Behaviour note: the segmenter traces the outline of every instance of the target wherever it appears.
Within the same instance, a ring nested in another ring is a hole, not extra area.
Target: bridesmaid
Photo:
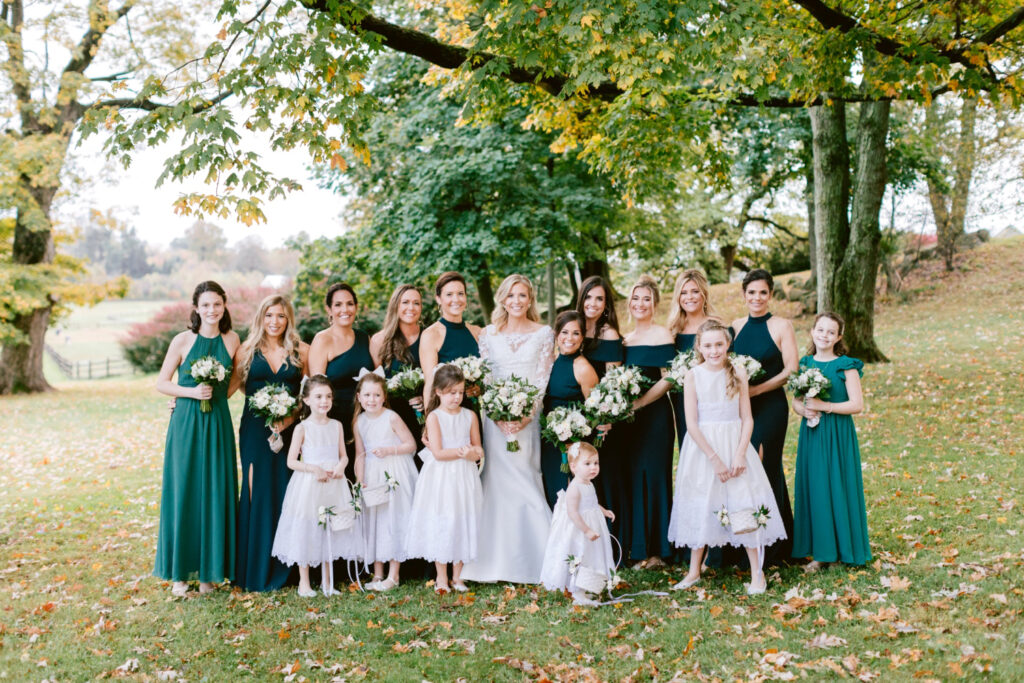
[[[370,351],[374,365],[383,368],[388,379],[406,367],[420,367],[419,352],[421,336],[422,294],[417,286],[404,284],[397,287],[390,298],[383,327],[370,338]],[[401,418],[419,444],[422,428],[416,416],[417,409],[422,412],[424,404],[420,395],[408,400],[390,400],[391,407]]]
[[[609,283],[601,276],[591,276],[582,283],[575,310],[585,318],[585,339],[583,354],[593,367],[599,379],[603,377],[608,368],[621,365],[624,351],[615,308],[613,291]],[[624,443],[620,437],[625,433],[625,427],[613,428],[606,435],[601,449],[601,473],[593,482],[605,507],[615,514],[614,520],[609,522],[610,533],[617,538],[622,538],[621,531],[622,520],[628,515],[625,509],[627,501],[621,490],[623,478],[620,453],[625,452]]]
[[[678,276],[674,288],[671,311],[669,315],[667,326],[674,336],[676,353],[692,349],[697,331],[703,323],[710,319],[719,320],[710,302],[709,282],[702,271],[694,269],[686,269]],[[672,397],[675,419],[677,442],[680,448],[686,432],[685,412],[681,393]]]
[[[463,322],[463,315],[467,306],[467,291],[465,279],[458,273],[450,271],[442,274],[435,283],[435,296],[441,311],[441,318],[422,332],[419,352],[420,364],[425,376],[424,403],[429,401],[429,389],[433,380],[433,372],[438,364],[469,356],[480,356],[478,342],[481,329],[477,326]]]
[[[793,532],[793,517],[783,468],[782,457],[788,420],[789,406],[784,387],[788,377],[798,366],[798,354],[793,326],[791,320],[773,317],[768,308],[773,292],[773,278],[765,269],[753,269],[742,280],[744,298],[749,315],[733,321],[732,326],[735,331],[734,351],[739,354],[751,356],[761,363],[764,374],[761,379],[750,382],[750,399],[754,425],[751,442],[761,457],[763,466],[770,481],[788,539],[776,543],[766,549],[765,556],[766,566],[787,561],[791,555]]]
[[[653,319],[660,297],[656,282],[648,276],[642,276],[630,291],[629,310],[636,329],[625,337],[624,365],[638,367],[654,383],[634,404],[636,415],[634,422],[623,424],[631,455],[624,468],[626,490],[629,497],[627,513],[629,518],[623,522],[623,547],[629,558],[636,562],[635,568],[653,568],[664,566],[663,558],[672,556],[673,550],[667,537],[672,504],[672,464],[674,445],[672,404],[666,395],[670,385],[661,377],[676,353],[673,336],[668,329],[655,323]]]
[[[353,325],[358,309],[358,301],[354,290],[346,283],[334,283],[328,290],[325,300],[330,326],[316,334],[309,348],[309,375],[324,374],[330,379],[333,391],[333,404],[328,417],[338,420],[344,425],[349,462],[346,473],[350,480],[354,480],[355,449],[352,424],[355,396],[356,376],[362,368],[372,372],[375,366],[370,351],[368,336],[360,330],[353,329]]]
[[[242,467],[242,483],[238,509],[236,568],[235,583],[246,591],[269,591],[284,587],[290,573],[289,568],[272,556],[271,551],[291,470],[286,465],[294,418],[288,417],[268,428],[263,418],[256,415],[246,399],[239,429],[239,450]],[[308,346],[300,340],[295,327],[293,306],[286,297],[275,294],[263,299],[252,321],[248,338],[238,349],[228,396],[242,386],[247,399],[269,384],[283,384],[298,399],[303,370],[308,362]],[[271,449],[269,441],[273,434],[280,434],[284,444],[277,452]]]
[[[159,528],[154,576],[173,581],[172,594],[183,597],[188,591],[188,581],[198,578],[200,593],[212,592],[214,584],[234,577],[235,543],[235,508],[238,490],[234,433],[227,401],[228,380],[213,386],[196,384],[188,371],[192,363],[202,357],[213,356],[229,371],[240,342],[238,335],[231,330],[231,319],[226,307],[226,294],[217,282],[204,281],[193,292],[189,329],[174,336],[161,367],[156,386],[159,392],[180,399],[172,412],[166,439]],[[212,406],[210,412],[202,412],[200,400],[209,400]],[[177,382],[171,379],[177,369]]]
[[[544,397],[543,410],[545,414],[556,408],[576,403],[582,404],[599,379],[593,367],[582,355],[584,318],[575,311],[565,311],[557,317],[554,328],[557,353],[551,372]],[[561,471],[562,455],[560,448],[546,440],[542,440],[541,467],[547,501],[550,507],[554,508],[559,492],[568,487],[568,474]]]

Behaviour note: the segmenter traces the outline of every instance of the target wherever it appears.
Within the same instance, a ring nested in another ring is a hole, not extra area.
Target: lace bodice
[[[554,336],[552,330],[546,326],[529,333],[499,333],[493,324],[486,327],[480,338],[480,354],[483,359],[489,362],[494,378],[506,378],[513,375],[526,379],[540,390],[542,396],[546,388],[554,360]]]

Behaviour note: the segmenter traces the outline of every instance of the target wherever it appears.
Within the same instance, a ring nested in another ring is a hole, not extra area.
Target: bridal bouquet
[[[742,367],[745,371],[749,381],[755,380],[764,374],[761,363],[751,356],[729,352],[729,359],[734,367]]]
[[[806,399],[815,397],[827,400],[831,383],[819,369],[805,366],[800,368],[798,372],[790,375],[786,387],[790,391],[798,398]],[[808,427],[814,427],[819,423],[820,417],[806,419]]]
[[[205,356],[199,358],[192,362],[189,369],[189,373],[198,385],[208,385],[212,387],[219,383],[224,381],[228,374],[227,370],[223,364],[213,356]],[[210,412],[212,407],[209,399],[202,399],[200,405],[201,412],[206,413]]]
[[[575,405],[553,408],[542,419],[542,436],[554,445],[560,448],[562,456],[561,472],[568,472],[567,449],[571,443],[581,441],[592,433],[593,429],[586,416],[579,406]]]
[[[696,352],[693,349],[680,352],[672,361],[670,367],[663,378],[672,386],[672,392],[682,392],[684,383],[685,376],[687,372],[698,364]]]
[[[408,366],[402,366],[401,370],[387,380],[387,390],[392,397],[399,399],[407,400],[421,396],[424,382],[424,372],[419,368]],[[420,409],[415,409],[417,421],[422,425],[426,421]]]
[[[467,356],[455,359],[449,363],[459,368],[463,374],[465,379],[465,395],[473,399],[476,404],[476,397],[480,395],[486,382],[490,374],[490,369],[486,362],[482,358],[474,356]]]
[[[539,394],[539,390],[528,381],[515,375],[511,375],[507,378],[495,380],[487,384],[481,397],[481,407],[491,420],[515,422],[530,416],[535,402]],[[516,452],[520,450],[520,445],[515,435],[507,435],[507,451]]]
[[[292,413],[297,403],[296,399],[289,393],[288,387],[282,384],[268,384],[259,390],[248,399],[249,405],[253,413],[258,417],[264,418],[266,427],[271,428],[274,423],[286,417]],[[271,449],[275,452],[279,452],[283,446],[283,440],[278,432],[274,431],[269,440]]]
[[[583,404],[587,415],[593,425],[609,424],[632,419],[633,415],[632,405],[634,400],[640,397],[649,382],[639,369],[629,366],[617,366],[610,369],[592,390]],[[598,436],[594,445],[599,448],[603,442],[603,436]]]

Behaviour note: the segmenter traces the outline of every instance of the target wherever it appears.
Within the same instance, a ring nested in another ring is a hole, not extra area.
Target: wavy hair
[[[302,364],[299,352],[299,347],[301,340],[296,330],[295,323],[294,309],[288,298],[279,294],[272,294],[262,300],[251,322],[248,336],[239,348],[237,357],[236,368],[242,381],[245,382],[257,349],[266,355],[268,348],[267,344],[269,336],[264,325],[264,319],[268,310],[275,305],[280,305],[284,309],[287,320],[287,326],[282,335],[282,344],[285,349],[285,363],[302,370]]]
[[[603,289],[605,297],[605,309],[596,323],[595,335],[599,337],[602,327],[608,326],[621,336],[614,303],[614,296],[611,286],[603,277],[596,275],[587,278],[581,285],[576,304],[576,310],[583,316],[585,322],[584,302],[588,293],[593,289],[599,287]],[[584,336],[586,331],[584,326]]]
[[[674,286],[671,309],[667,324],[668,329],[674,334],[680,334],[685,326],[687,316],[679,302],[681,291],[687,282],[693,282],[700,292],[703,300],[702,311],[704,317],[709,318],[715,315],[714,309],[710,303],[710,297],[709,282],[702,271],[695,269],[688,269],[679,274]]]
[[[539,322],[539,315],[536,309],[536,300],[535,293],[532,283],[526,276],[519,274],[511,274],[504,279],[500,285],[495,296],[497,304],[492,313],[491,320],[499,331],[508,321],[508,313],[504,306],[504,302],[511,292],[512,288],[517,284],[523,284],[527,288],[530,301],[526,314],[526,318],[535,322]]]
[[[694,350],[696,359],[700,364],[706,361],[699,349],[701,340],[704,335],[713,332],[722,332],[725,336],[728,343],[731,344],[733,336],[730,328],[716,320],[708,320],[699,327],[694,342]],[[726,396],[730,398],[734,397],[739,392],[740,386],[740,380],[731,361],[727,358],[725,364],[727,376]]]
[[[422,304],[422,292],[417,286],[409,284],[402,284],[397,287],[391,296],[387,306],[385,320],[381,330],[384,340],[381,349],[381,364],[385,369],[389,368],[393,360],[397,360],[401,363],[412,365],[415,361],[410,352],[407,340],[400,330],[399,307],[402,298],[408,291],[414,291],[420,296]]]

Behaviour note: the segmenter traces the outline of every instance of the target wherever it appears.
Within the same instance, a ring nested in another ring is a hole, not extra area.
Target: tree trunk
[[[580,277],[584,280],[592,276],[600,276],[610,283],[610,269],[607,261],[600,259],[590,259],[580,264]]]
[[[736,251],[736,245],[730,245],[722,244],[719,249],[720,254],[723,260],[723,266],[725,273],[725,282],[729,282],[731,277],[731,272],[734,266]]]
[[[577,281],[577,272],[576,265],[567,260],[565,263],[567,274],[567,278],[571,292],[571,297],[568,309],[574,308],[579,295],[579,284]]]
[[[936,225],[938,252],[942,255],[947,271],[954,270],[958,240],[964,234],[966,213],[970,184],[974,170],[976,150],[975,131],[977,108],[977,99],[964,99],[960,115],[960,131],[953,161],[953,181],[948,193],[930,178],[928,183],[929,197]],[[930,130],[941,136],[941,130],[936,111],[938,104],[934,102],[926,111],[926,124]]]
[[[856,151],[857,155],[848,240],[838,255],[840,263],[833,275],[832,289],[833,309],[846,320],[844,340],[852,355],[867,362],[888,361],[874,340],[874,308],[881,240],[880,213],[883,196],[887,183],[886,160],[886,145],[891,105],[888,101],[861,103],[857,127]],[[834,260],[838,254],[832,253],[829,257]]]
[[[810,277],[808,283],[808,290],[811,287],[816,287],[817,277],[817,243],[815,225],[815,203],[814,182],[813,165],[808,165],[806,176],[806,182],[804,195],[807,215],[807,223],[808,243],[810,262]]]
[[[485,324],[489,323],[495,306],[494,301],[494,291],[488,274],[477,278],[475,282],[478,294],[480,309],[484,319]]]
[[[845,101],[834,100],[831,104],[811,108],[814,202],[815,254],[813,258],[817,268],[816,290],[818,312],[831,311],[834,307],[833,281],[844,253],[849,236],[848,206],[850,185],[849,166],[849,149],[846,138]]]

